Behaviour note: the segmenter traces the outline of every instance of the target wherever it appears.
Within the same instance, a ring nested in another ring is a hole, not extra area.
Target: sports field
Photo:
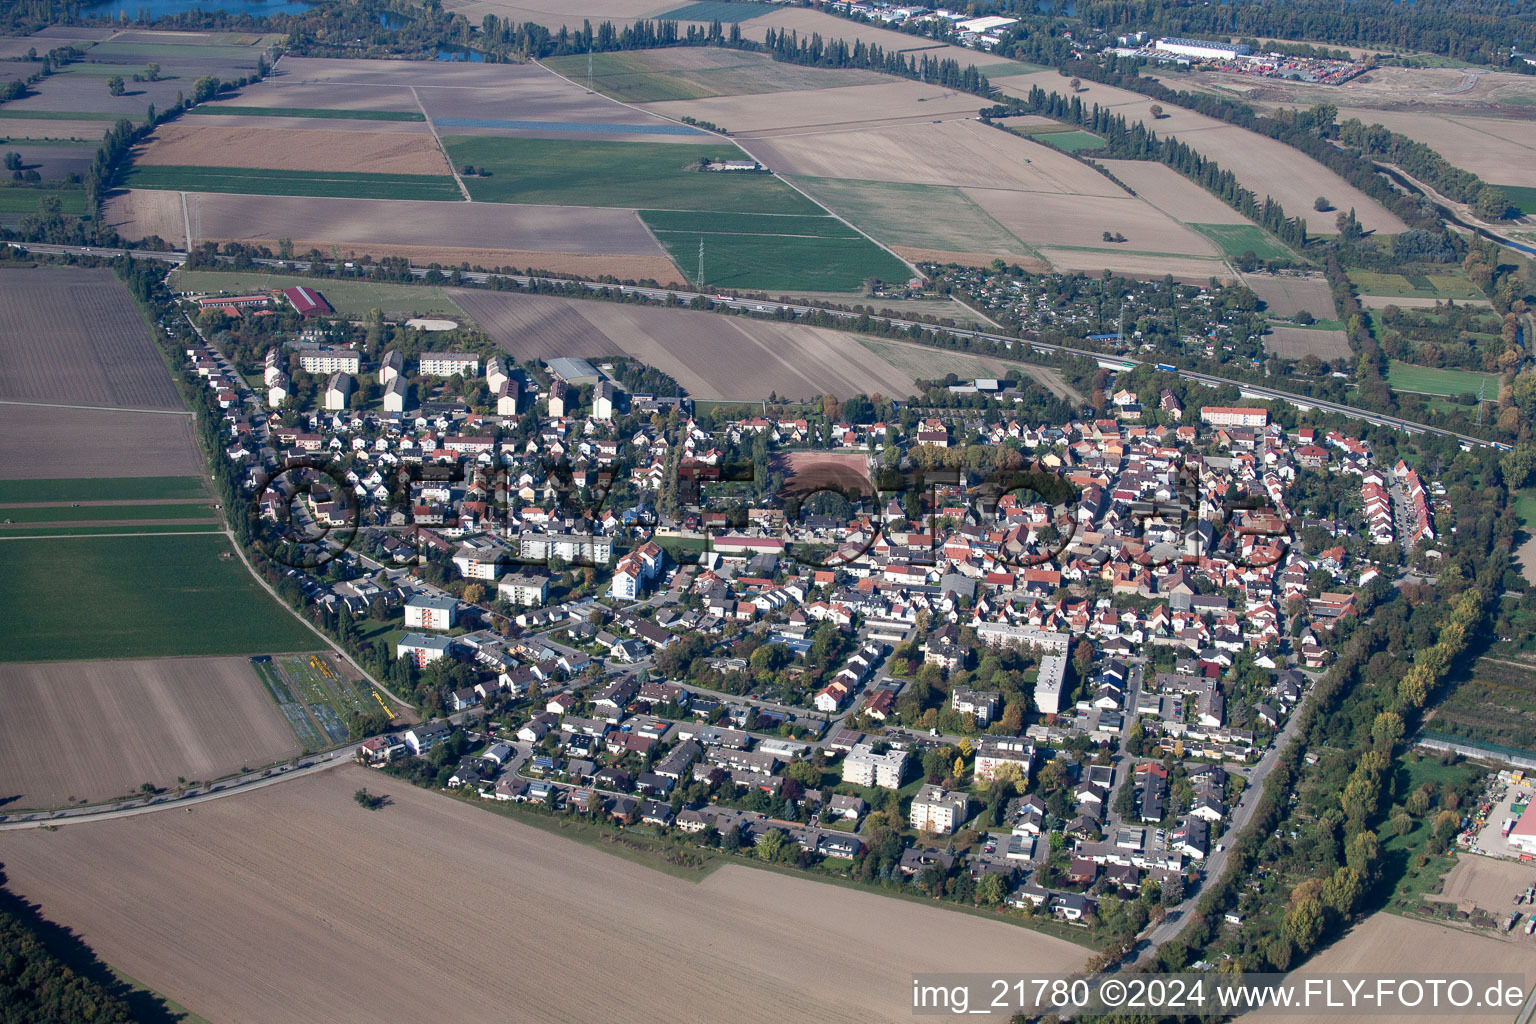
[[[0,661],[51,661],[284,652],[313,648],[319,640],[263,592],[235,556],[225,536],[140,536],[106,538],[78,537],[0,543],[0,576],[9,584],[0,591],[0,617],[7,623],[8,643],[0,647]]]
[[[1250,252],[1259,259],[1283,261],[1295,259],[1295,255],[1273,236],[1257,225],[1249,224],[1189,224],[1189,226],[1214,241],[1228,258],[1239,258]]]
[[[533,138],[451,136],[442,140],[455,167],[470,165],[489,173],[488,177],[470,176],[464,179],[475,201],[777,214],[819,214],[819,208],[770,174],[700,171],[699,160],[742,160],[742,154],[730,143],[709,144],[618,142]]]
[[[462,197],[450,176],[332,171],[300,171],[283,169],[240,168],[159,165],[134,167],[125,175],[124,184],[130,188],[282,196],[460,201]]]
[[[1464,370],[1431,368],[1416,366],[1392,359],[1388,374],[1388,383],[1394,389],[1432,395],[1456,396],[1462,394],[1477,394],[1481,386],[1486,399],[1497,399],[1501,381],[1499,374],[1480,373]]]
[[[903,281],[912,274],[907,266],[835,218],[827,217],[718,214],[671,211],[641,211],[642,218],[695,286],[778,291],[811,290],[829,292],[850,292],[860,288],[871,276],[886,281]],[[698,281],[702,245],[704,279]]]

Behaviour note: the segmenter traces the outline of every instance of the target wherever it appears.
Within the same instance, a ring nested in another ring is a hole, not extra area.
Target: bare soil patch
[[[1074,249],[1042,247],[1040,252],[1056,269],[1096,274],[1106,269],[1129,277],[1158,278],[1168,275],[1179,281],[1201,284],[1213,277],[1225,281],[1233,280],[1235,275],[1224,261],[1217,258],[1137,253],[1111,249]]]
[[[1323,360],[1347,359],[1351,354],[1346,333],[1340,330],[1327,330],[1280,326],[1272,326],[1263,339],[1266,350],[1282,358],[1299,359],[1309,354],[1314,355]]]
[[[1512,910],[1514,898],[1536,881],[1536,865],[1515,860],[1506,860],[1466,853],[1460,853],[1454,868],[1447,874],[1441,895],[1424,897],[1431,901],[1455,903],[1470,911],[1472,906],[1480,907],[1495,918],[1505,917]]]
[[[975,95],[899,78],[882,84],[660,102],[645,105],[645,109],[672,118],[690,116],[722,126],[757,156],[749,141],[757,136],[782,135],[815,128],[824,130],[866,128],[886,122],[927,123],[933,119],[973,117],[984,103]],[[832,176],[869,177],[851,172]]]
[[[1087,195],[1041,195],[1028,192],[968,187],[965,193],[1012,233],[1034,246],[1080,246],[1110,250],[1121,248],[1144,253],[1219,257],[1219,251],[1209,239],[1183,225],[1147,202],[1118,191],[1119,196]],[[1103,233],[1122,234],[1124,242],[1104,243]]]
[[[38,903],[47,917],[73,929],[109,963],[202,1016],[228,1024],[297,1020],[444,1019],[466,1023],[654,1019],[651,1004],[664,997],[669,1020],[718,1021],[725,992],[733,1021],[786,1024],[905,1019],[908,1015],[913,971],[1074,970],[1088,957],[1085,949],[1008,924],[733,865],[695,884],[350,765],[198,806],[193,814],[164,812],[43,832],[0,833],[0,852],[13,892]],[[464,971],[462,949],[492,927],[496,959],[516,968]],[[356,806],[351,795],[360,786],[389,795],[392,805],[374,813]],[[600,957],[602,983],[576,983],[571,971]],[[827,956],[827,950],[855,950],[858,956]]]
[[[299,130],[271,127],[227,127],[177,123],[161,126],[136,155],[136,163],[148,165],[236,167],[266,167],[290,170],[333,171],[366,171],[377,173],[440,175],[452,173],[446,158],[431,135],[375,131]]]
[[[196,475],[203,470],[193,434],[192,416],[0,404],[0,479],[97,478]]]
[[[1163,164],[1150,161],[1122,160],[1095,160],[1143,199],[1175,220],[1187,224],[1246,224],[1251,222],[1201,187]]]
[[[1531,966],[1531,943],[1527,937],[1499,938],[1487,933],[1473,934],[1431,923],[1378,912],[1350,930],[1346,935],[1290,977],[1295,981],[1317,974],[1376,974],[1412,978],[1446,977],[1456,973],[1505,973],[1528,974]],[[1338,1024],[1342,1021],[1366,1021],[1382,1019],[1379,1015],[1340,1015],[1338,1011],[1306,1015],[1260,1011],[1242,1016],[1245,1021],[1296,1024]],[[1454,1016],[1458,1024],[1507,1024],[1513,1018],[1510,1011]]]
[[[1516,185],[1531,180],[1531,167],[1536,158],[1536,120],[1464,115],[1456,111],[1441,112],[1433,109],[1390,111],[1355,108],[1340,108],[1339,121],[1356,118],[1367,124],[1378,124],[1430,146],[1457,166],[1478,175],[1487,182]]]
[[[117,277],[108,270],[50,267],[0,271],[0,309],[5,310],[4,327],[0,332],[0,399],[138,408],[179,408],[183,407],[167,368],[135,307]]]
[[[1172,104],[1163,104],[1165,117],[1154,120],[1150,111],[1153,100],[1131,91],[1088,81],[1077,94],[1086,106],[1096,103],[1126,117],[1128,121],[1142,121],[1161,137],[1177,137],[1237,176],[1240,182],[1262,199],[1267,194],[1282,204],[1289,215],[1306,217],[1309,230],[1315,234],[1336,234],[1333,214],[1317,214],[1312,205],[1318,195],[1326,196],[1340,211],[1353,207],[1359,220],[1367,229],[1389,234],[1401,232],[1407,227],[1394,215],[1333,172],[1291,146]],[[1001,78],[997,84],[1004,92],[1025,97],[1034,85],[1065,95],[1072,95],[1068,80],[1054,71]]]
[[[296,756],[301,748],[284,718],[244,657],[0,665],[0,701],[8,709],[0,724],[0,797],[20,797],[6,810],[60,806],[72,799],[96,802],[131,793],[147,781],[159,787],[175,787],[177,778],[204,780]]]
[[[186,196],[194,240],[236,241],[276,248],[278,238],[292,238],[296,252],[337,247],[348,255],[407,256],[420,263],[528,267],[593,276],[607,274],[634,279],[652,278],[663,283],[681,282],[682,277],[633,211],[608,208],[552,207],[526,205],[257,196],[203,193]],[[152,190],[130,190],[109,200],[106,217],[119,233],[132,240],[155,234],[179,245],[186,238],[181,196]]]
[[[1103,175],[1059,151],[973,121],[946,121],[860,130],[790,135],[742,141],[745,148],[772,169],[792,175],[963,186],[987,189],[1129,198],[1123,189]]]
[[[908,246],[891,245],[892,250],[904,258],[912,262],[924,262],[953,263],[970,266],[989,266],[997,254],[957,252],[946,250],[916,248]],[[1033,272],[1044,272],[1050,269],[1049,263],[1037,258],[1015,260],[1026,270]]]
[[[671,374],[692,397],[725,400],[760,400],[775,392],[782,397],[807,399],[830,393],[842,398],[859,393],[904,397],[912,393],[913,379],[859,346],[855,336],[821,328],[694,311],[650,308],[609,303],[469,290],[450,290],[451,298],[507,351],[518,359],[627,354]]]
[[[1265,304],[1265,311],[1281,316],[1290,317],[1303,310],[1323,319],[1331,318],[1335,311],[1331,291],[1323,275],[1278,275],[1263,273],[1247,273],[1240,276],[1242,283],[1256,294]]]
[[[785,478],[784,495],[805,495],[821,489],[837,490],[850,497],[854,495],[873,497],[876,492],[870,473],[870,456],[861,452],[790,452],[774,456],[774,469],[783,473]]]

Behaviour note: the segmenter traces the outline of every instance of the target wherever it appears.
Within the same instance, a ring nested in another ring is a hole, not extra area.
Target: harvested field
[[[191,416],[12,404],[0,404],[0,477],[7,479],[48,479],[71,475],[83,478],[113,477],[178,476],[197,474],[203,465],[196,447]]]
[[[1167,254],[1218,257],[1221,251],[1206,237],[1182,225],[1149,204],[1122,192],[1114,198],[1101,195],[1040,195],[1025,191],[971,188],[965,192],[1002,225],[1031,246],[1082,247],[1114,251],[1121,248],[1145,255]],[[1127,240],[1122,243],[1104,243],[1104,232],[1120,233]]]
[[[63,179],[72,174],[84,175],[89,169],[96,152],[95,143],[34,143],[13,137],[0,145],[6,153],[15,152],[20,154],[22,161],[22,171],[35,170],[45,181]]]
[[[768,167],[791,176],[888,181],[1129,199],[1125,191],[1105,176],[1062,153],[974,121],[948,121],[938,124],[930,123],[741,140],[743,147]]]
[[[672,282],[682,278],[633,211],[601,208],[564,208],[526,205],[320,199],[305,197],[261,197],[212,193],[188,195],[187,202],[195,242],[212,240],[264,245],[275,250],[278,238],[292,238],[297,252],[339,246],[346,254],[410,255],[418,262],[526,267]],[[156,235],[181,244],[185,232],[181,197],[171,193],[135,190],[114,196],[107,205],[106,221],[131,240]]]
[[[1251,222],[1201,187],[1163,164],[1151,161],[1102,159],[1096,161],[1143,199],[1173,219],[1186,224],[1222,224],[1245,225]]]
[[[1310,354],[1322,360],[1346,360],[1352,355],[1345,331],[1272,325],[1263,338],[1265,350],[1282,358],[1296,360]]]
[[[952,372],[963,378],[987,377],[1008,378],[1028,378],[1058,397],[1081,404],[1085,398],[1069,386],[1055,369],[990,357],[938,349],[917,344],[880,338],[860,337],[859,342],[882,360],[920,380],[938,380]]]
[[[873,85],[650,103],[645,108],[670,118],[689,116],[722,126],[741,142],[761,136],[785,135],[813,128],[826,130],[867,128],[882,124],[925,123],[938,118],[972,118],[984,103],[975,95],[903,79]]]
[[[301,752],[294,734],[244,658],[174,658],[157,660],[0,665],[0,700],[8,709],[0,724],[0,798],[19,798],[5,810],[59,806],[71,799],[96,802],[131,793],[145,782],[172,788],[178,778],[204,780],[286,759]]]
[[[293,1020],[438,1019],[447,1005],[460,1022],[629,1019],[638,992],[666,992],[669,1018],[691,1021],[718,1020],[721,991],[731,993],[731,1017],[742,1022],[862,1022],[907,1017],[912,971],[1073,970],[1087,958],[1086,949],[1003,923],[731,864],[695,885],[462,803],[350,766],[200,805],[193,814],[166,812],[41,832],[0,833],[0,852],[13,892],[40,905],[46,917],[72,929],[110,964],[206,1018],[232,1024]],[[459,951],[468,921],[516,921],[497,938],[498,953],[519,969],[465,972]],[[549,983],[602,949],[604,984],[567,986]],[[357,808],[351,794],[363,785],[393,800],[382,814]],[[595,885],[645,911],[627,915],[591,895]],[[411,928],[379,927],[402,907],[412,907]],[[458,877],[497,879],[494,885],[460,885],[443,872],[447,863]],[[857,957],[828,958],[825,949],[854,949]]]
[[[486,14],[493,14],[517,24],[530,21],[557,30],[562,26],[577,31],[588,20],[595,26],[606,20],[621,28],[643,18],[653,18],[679,5],[661,0],[660,5],[654,0],[584,0],[580,3],[567,3],[560,0],[445,0],[444,10],[462,14],[473,24],[479,24]]]
[[[1297,276],[1284,274],[1246,273],[1241,275],[1241,282],[1256,294],[1263,303],[1265,312],[1284,317],[1290,317],[1304,310],[1321,319],[1331,318],[1335,312],[1330,286],[1322,275]]]
[[[980,267],[989,265],[999,254],[978,253],[938,249],[929,249],[898,245],[892,245],[891,248],[905,259],[915,263],[928,262]],[[1025,270],[1032,273],[1043,273],[1051,270],[1051,265],[1041,254],[1014,260]]]
[[[820,489],[835,489],[847,495],[859,495],[872,498],[877,494],[870,473],[870,456],[860,452],[790,452],[777,455],[773,460],[773,471],[783,473],[785,482],[781,495],[804,495]]]
[[[815,68],[776,61],[766,54],[706,47],[677,47],[651,50],[593,54],[592,87],[610,97],[634,104],[715,96],[757,94],[875,84],[895,81],[872,71]],[[545,59],[542,64],[580,84],[587,83],[587,55],[575,54]]]
[[[1242,184],[1262,199],[1266,194],[1282,204],[1288,215],[1305,217],[1313,234],[1336,234],[1333,215],[1318,215],[1313,209],[1314,198],[1323,194],[1339,209],[1355,208],[1358,219],[1367,229],[1389,234],[1401,232],[1406,227],[1398,218],[1342,178],[1294,148],[1258,134],[1171,104],[1162,104],[1166,116],[1155,120],[1149,111],[1153,101],[1139,93],[1087,81],[1077,95],[1085,105],[1100,104],[1133,122],[1140,120],[1162,137],[1177,137],[1226,170],[1232,171]],[[1023,97],[1034,86],[1070,96],[1068,80],[1054,71],[1001,78],[996,84],[1006,93]]]
[[[1470,911],[1471,906],[1480,907],[1495,918],[1507,915],[1514,897],[1536,882],[1536,865],[1466,853],[1457,855],[1456,865],[1446,877],[1442,893],[1424,897],[1428,901],[1456,903]]]
[[[999,223],[960,188],[951,186],[823,178],[795,177],[792,181],[823,205],[913,260],[912,251],[987,252],[978,262],[985,265],[997,256],[1015,262],[1037,259],[1033,249]]]
[[[1106,269],[1128,277],[1159,278],[1168,275],[1181,282],[1203,284],[1213,277],[1226,281],[1234,280],[1235,274],[1225,262],[1216,257],[1178,256],[1110,249],[1084,248],[1075,249],[1041,246],[1040,253],[1055,269],[1096,274]]]
[[[1340,122],[1355,118],[1367,124],[1378,124],[1430,146],[1457,166],[1478,175],[1486,182],[1516,184],[1530,181],[1530,168],[1536,157],[1536,120],[1474,116],[1430,110],[1387,111],[1355,108],[1341,108],[1338,117]]]
[[[369,131],[297,130],[246,125],[229,127],[182,123],[163,124],[133,157],[138,166],[271,167],[312,171],[350,171],[365,167],[369,173],[421,175],[449,175],[452,171],[432,135]]]
[[[1460,973],[1508,973],[1528,975],[1531,967],[1531,943],[1527,937],[1499,938],[1485,932],[1477,934],[1379,912],[1354,927],[1303,968],[1289,975],[1295,981],[1317,974],[1390,975],[1396,977],[1445,977]],[[1244,1022],[1284,1024],[1342,1024],[1384,1020],[1380,1013],[1342,1014],[1337,1010],[1315,1014],[1280,1013],[1261,1010],[1243,1015]],[[1514,1012],[1456,1015],[1457,1024],[1510,1024]]]
[[[761,400],[772,391],[785,398],[812,398],[829,392],[842,398],[857,393],[905,397],[912,392],[912,378],[858,348],[854,336],[826,329],[710,313],[467,290],[449,290],[450,296],[503,348],[518,359],[581,356],[629,355],[671,375],[696,399]]]
[[[289,196],[451,202],[462,202],[462,195],[449,175],[381,174],[345,171],[300,171],[283,168],[217,168],[188,165],[134,166],[124,177],[124,184],[132,188],[174,191],[228,193],[284,197]]]
[[[27,402],[48,402],[132,408],[179,409],[183,406],[163,359],[126,291],[111,270],[40,267],[0,271],[0,307],[6,310],[4,340],[0,345],[0,399]]]

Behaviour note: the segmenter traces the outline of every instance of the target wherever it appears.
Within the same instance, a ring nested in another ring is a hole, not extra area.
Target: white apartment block
[[[318,375],[329,375],[337,373],[357,374],[360,370],[361,364],[360,354],[354,350],[319,347],[306,347],[299,350],[300,365],[305,372]]]
[[[1027,782],[1031,776],[1035,748],[1029,741],[1015,737],[982,736],[978,740],[975,747],[974,778],[978,781],[993,781],[997,776],[998,770],[1006,765],[1018,766],[1023,781]]]
[[[1011,625],[1004,623],[984,622],[976,625],[976,634],[979,642],[998,647],[1035,647],[1047,653],[1064,654],[1068,651],[1071,639],[1070,633],[1042,630],[1036,627]]]
[[[856,744],[845,758],[842,770],[843,780],[858,786],[900,789],[908,757],[906,752],[893,749],[878,755],[869,744]]]
[[[1267,425],[1268,413],[1266,409],[1254,407],[1218,407],[1202,406],[1201,411],[1202,422],[1215,426],[1230,427],[1262,428]]]
[[[411,596],[405,603],[405,627],[409,629],[427,629],[448,630],[453,628],[456,623],[458,601],[450,596],[438,597],[422,594]]]
[[[499,597],[511,604],[519,606],[541,606],[548,600],[548,577],[523,573],[515,573],[503,577],[499,582],[497,588]]]
[[[949,792],[936,785],[929,784],[921,787],[912,802],[910,810],[910,824],[914,831],[950,834],[968,817],[969,803],[968,795],[962,792]]]
[[[443,352],[445,353],[423,353],[420,358],[420,374],[426,376],[447,377],[461,374],[471,376],[478,374],[480,362],[478,357],[471,354],[463,353]]]
[[[523,560],[539,562],[559,558],[569,563],[582,563],[605,564],[611,559],[612,549],[609,537],[589,534],[537,533],[518,533],[519,555]]]
[[[1061,710],[1061,701],[1064,688],[1068,660],[1064,654],[1045,656],[1042,660],[1034,691],[1034,697],[1037,710],[1042,714],[1059,714]]]

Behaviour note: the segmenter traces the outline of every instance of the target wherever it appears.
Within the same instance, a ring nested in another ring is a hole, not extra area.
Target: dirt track
[[[1002,923],[741,867],[727,867],[694,884],[350,766],[200,806],[191,814],[172,812],[0,837],[0,855],[14,891],[39,903],[47,917],[75,929],[107,962],[208,1019],[230,1024],[282,1021],[451,1020],[458,1022],[641,1021],[827,1022],[907,1019],[913,971],[1070,970],[1086,960],[1087,950]],[[393,805],[373,813],[356,806],[351,793],[361,785],[390,795]]]

